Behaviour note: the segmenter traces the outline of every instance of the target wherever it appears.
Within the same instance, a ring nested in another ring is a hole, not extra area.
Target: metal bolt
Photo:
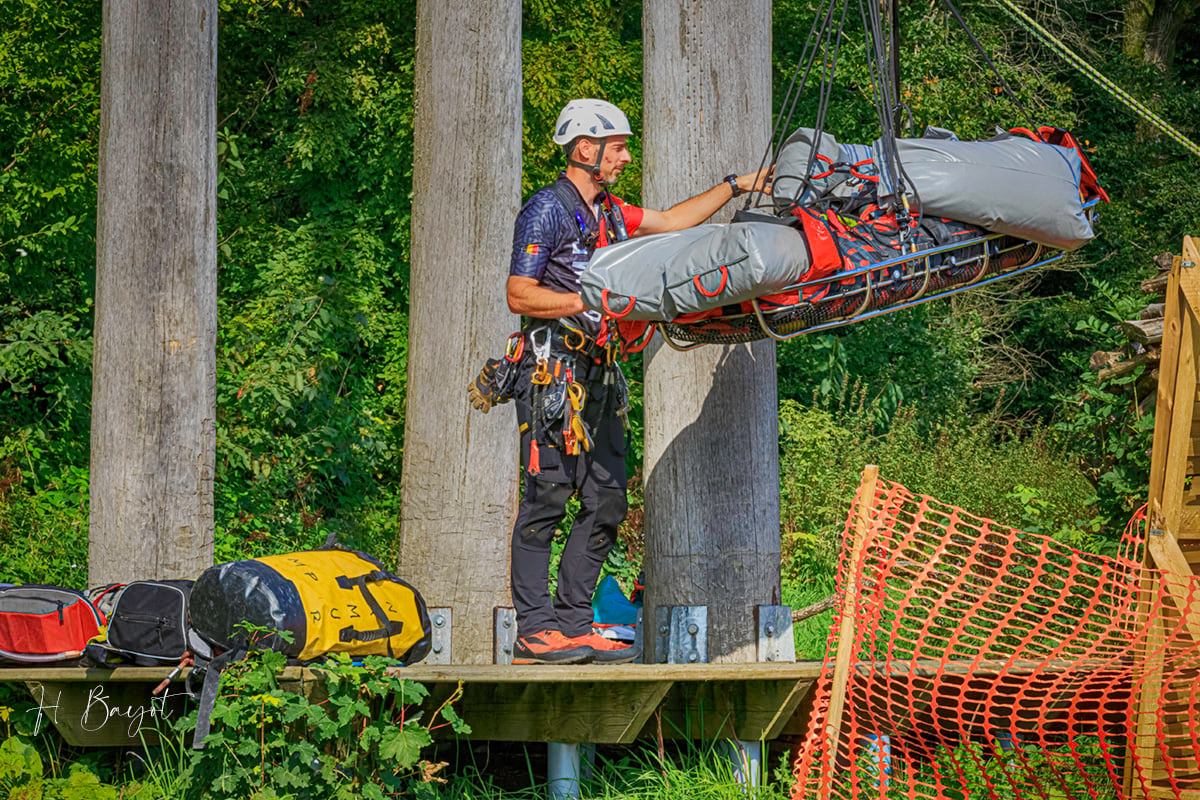
[[[1159,528],[1153,528],[1148,532],[1152,536],[1160,536],[1164,535],[1165,531]]]
[[[687,632],[692,636],[696,636],[699,630],[698,626],[694,623],[689,623],[687,627]]]
[[[669,625],[663,625],[659,627],[659,636],[667,636],[669,633]]]
[[[502,652],[506,654],[511,654],[512,650],[512,646],[504,645],[502,648]]]
[[[444,615],[438,614],[433,617],[433,624],[437,627],[441,627],[445,624],[445,620]]]
[[[441,644],[434,644],[432,647],[432,653],[438,653],[442,652],[442,648]]]
[[[699,659],[699,655],[697,651],[694,650],[689,653],[688,658],[689,663],[696,663]]]
[[[505,617],[502,621],[502,626],[505,628],[511,628],[512,623],[509,618]]]
[[[1196,266],[1196,263],[1193,261],[1187,260],[1181,262],[1181,266],[1185,268],[1191,268]]]
[[[768,623],[765,627],[765,635],[768,637],[773,637],[775,633],[774,625]]]

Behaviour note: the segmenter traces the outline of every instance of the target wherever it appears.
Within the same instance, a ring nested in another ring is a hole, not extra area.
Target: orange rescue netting
[[[1148,531],[1144,512],[1131,520],[1114,558],[1079,552],[1047,536],[1014,530],[880,480],[864,514],[855,508],[848,522],[838,580],[840,610],[834,623],[806,737],[796,754],[794,798],[1200,798],[1200,645],[1200,579],[1178,578],[1142,566]],[[840,646],[845,684],[844,707],[838,721],[837,663]]]

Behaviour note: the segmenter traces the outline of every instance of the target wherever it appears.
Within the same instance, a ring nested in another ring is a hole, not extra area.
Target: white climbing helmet
[[[583,136],[599,138],[621,135],[633,135],[626,115],[617,106],[602,100],[586,98],[572,100],[561,111],[557,119],[553,139],[555,144],[565,146],[578,137]]]

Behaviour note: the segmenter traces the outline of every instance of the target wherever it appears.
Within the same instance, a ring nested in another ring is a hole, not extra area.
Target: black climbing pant
[[[592,441],[591,451],[572,456],[552,445],[546,436],[540,436],[537,448],[538,473],[529,472],[534,423],[531,400],[533,361],[527,353],[517,384],[514,398],[521,433],[520,446],[524,491],[512,537],[511,564],[512,593],[520,636],[556,629],[569,637],[590,633],[593,616],[591,601],[602,564],[615,543],[618,527],[627,512],[624,427],[614,408],[612,385],[603,383],[603,367],[591,367],[585,383],[588,394],[582,417],[589,423]],[[559,563],[556,596],[551,600],[548,587],[551,544],[557,526],[563,520],[568,499],[578,493],[581,507],[575,518]]]

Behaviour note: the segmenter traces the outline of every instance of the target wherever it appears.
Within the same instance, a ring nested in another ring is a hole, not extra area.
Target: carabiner
[[[520,332],[515,332],[509,336],[506,346],[505,356],[505,360],[510,363],[517,363],[523,355],[525,344],[524,334]]]
[[[573,382],[568,385],[568,396],[573,410],[577,413],[581,412],[586,402],[587,393],[585,388],[581,383]]]
[[[548,326],[541,326],[532,330],[528,333],[529,344],[538,360],[548,362],[550,354],[551,332]],[[538,334],[542,334],[543,338],[541,344],[537,340]]]

